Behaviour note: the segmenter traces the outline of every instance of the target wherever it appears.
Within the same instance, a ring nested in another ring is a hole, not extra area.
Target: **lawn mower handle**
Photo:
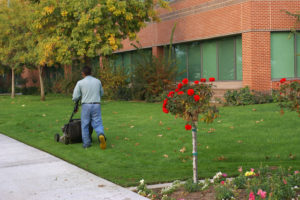
[[[78,99],[75,103],[75,105],[71,116],[69,122],[71,122],[74,115],[78,110],[79,105],[79,101]]]

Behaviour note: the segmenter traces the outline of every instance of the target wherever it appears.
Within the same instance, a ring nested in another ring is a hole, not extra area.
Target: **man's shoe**
[[[100,136],[99,134],[98,140],[99,138],[100,145],[99,145],[101,149],[106,149],[106,140],[105,136],[101,134]]]

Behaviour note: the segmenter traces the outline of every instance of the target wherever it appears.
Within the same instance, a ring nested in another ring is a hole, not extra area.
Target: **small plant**
[[[176,191],[180,186],[181,188],[182,184],[180,181],[177,180],[173,182],[171,186],[166,187],[161,190],[161,194],[166,195],[172,194],[175,190]]]
[[[193,182],[197,183],[197,134],[197,124],[199,119],[199,115],[202,115],[201,121],[208,123],[212,123],[218,115],[218,111],[215,106],[210,106],[210,101],[213,95],[212,84],[206,84],[206,79],[202,78],[199,82],[198,80],[193,83],[189,83],[189,80],[185,77],[180,84],[179,82],[175,91],[170,91],[163,103],[163,107],[162,109],[164,113],[169,113],[169,112],[177,117],[181,117],[187,122],[185,126],[186,131],[192,129],[193,151],[192,153],[193,157]],[[215,81],[215,78],[212,77],[208,79],[211,82]]]
[[[300,83],[296,81],[293,81],[289,83],[287,83],[285,78],[282,78],[280,81],[281,85],[280,88],[280,92],[278,96],[278,99],[279,105],[281,108],[281,110],[283,114],[283,108],[287,108],[293,111],[296,111],[299,115],[300,117]]]
[[[215,187],[216,195],[216,199],[221,200],[228,200],[235,199],[233,190],[224,183],[225,184],[221,184]]]
[[[192,192],[196,192],[201,190],[203,186],[202,185],[198,183],[194,183],[192,179],[189,179],[189,181],[188,179],[184,185],[185,190],[190,193]]]

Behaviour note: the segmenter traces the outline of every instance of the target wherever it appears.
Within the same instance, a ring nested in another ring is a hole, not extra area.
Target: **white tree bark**
[[[192,151],[193,159],[193,182],[196,183],[197,183],[198,180],[197,175],[197,122],[194,121],[192,125],[192,136],[193,152]]]

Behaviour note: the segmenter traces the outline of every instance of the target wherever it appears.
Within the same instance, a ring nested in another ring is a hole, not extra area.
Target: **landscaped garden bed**
[[[224,200],[236,199],[243,200],[256,200],[265,199],[272,200],[270,199],[279,200],[297,200],[300,196],[300,174],[298,170],[292,170],[292,168],[286,169],[279,167],[267,167],[269,166],[256,169],[251,168],[249,171],[244,172],[241,166],[239,169],[239,176],[232,178],[228,178],[226,173],[219,172],[211,179],[207,179],[203,181],[200,181],[196,184],[189,180],[185,182],[175,181],[170,186],[158,189],[159,188],[150,190],[142,179],[136,190],[140,195],[145,196],[151,199],[156,200],[213,200],[211,199]]]

